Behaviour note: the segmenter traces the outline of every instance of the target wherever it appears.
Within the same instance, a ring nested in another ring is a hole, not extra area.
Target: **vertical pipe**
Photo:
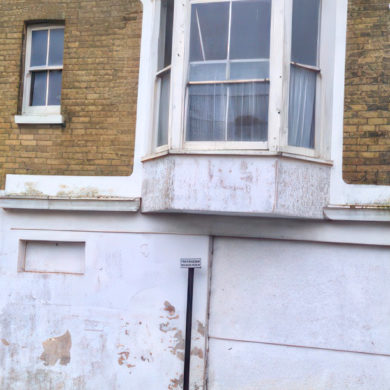
[[[192,321],[193,292],[194,272],[194,268],[188,268],[188,278],[187,301],[186,325],[185,346],[184,372],[183,386],[183,390],[189,390],[190,368],[191,341]]]

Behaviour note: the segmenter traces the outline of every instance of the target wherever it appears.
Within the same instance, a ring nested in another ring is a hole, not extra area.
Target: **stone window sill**
[[[64,124],[64,117],[61,115],[16,115],[15,118],[15,123],[18,124],[60,124],[60,125]]]

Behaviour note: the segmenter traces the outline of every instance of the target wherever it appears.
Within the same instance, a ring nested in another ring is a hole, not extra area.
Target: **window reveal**
[[[227,2],[192,4],[191,11],[190,53],[188,94],[188,111],[186,141],[268,141],[268,110],[271,0],[235,1]]]

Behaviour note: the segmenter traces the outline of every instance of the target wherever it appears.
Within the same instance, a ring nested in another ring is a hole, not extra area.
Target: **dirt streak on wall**
[[[0,5],[0,188],[4,187],[5,174],[102,175],[129,175],[132,169],[134,146],[134,141],[142,14],[142,3],[137,0],[1,0]],[[25,33],[26,21],[65,21],[65,33],[64,60],[61,109],[66,121],[65,126],[55,125],[16,125],[13,116],[20,113]]]

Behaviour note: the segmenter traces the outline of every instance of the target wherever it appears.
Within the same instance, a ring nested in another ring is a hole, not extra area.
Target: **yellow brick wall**
[[[134,144],[142,13],[141,1],[135,0],[0,0],[0,188],[4,187],[5,174],[97,175],[129,175],[132,171]],[[57,125],[15,125],[14,115],[20,112],[20,94],[25,32],[25,21],[64,20],[65,26],[64,66],[61,106],[67,123],[64,127]]]
[[[344,179],[347,183],[390,185],[390,42],[389,38],[390,26],[390,20],[389,1],[377,0],[349,0],[345,89],[344,147],[344,164],[343,171]]]

